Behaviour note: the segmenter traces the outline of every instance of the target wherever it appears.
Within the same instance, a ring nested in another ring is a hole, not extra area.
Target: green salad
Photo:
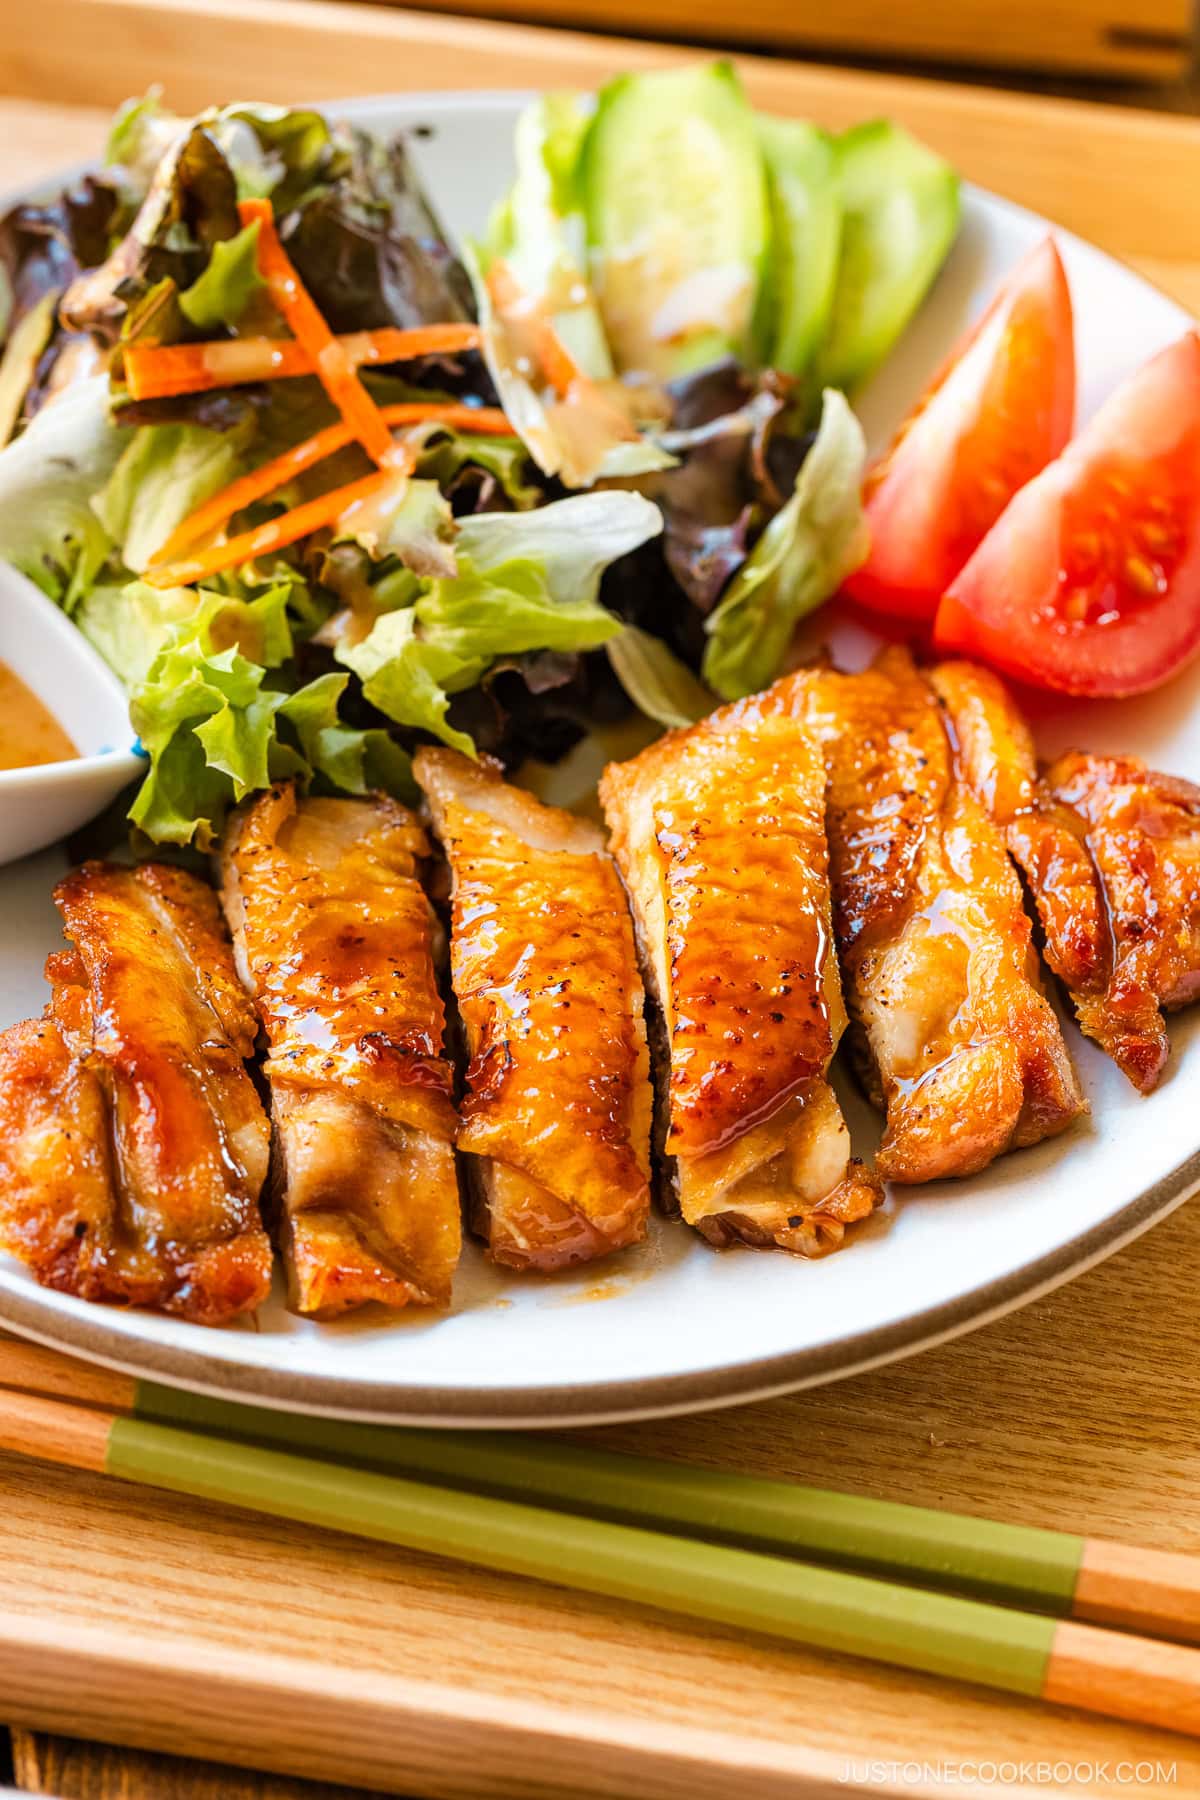
[[[515,177],[476,243],[452,244],[401,137],[385,143],[310,111],[239,104],[181,120],[150,97],[121,111],[100,169],[0,220],[7,303],[0,394],[0,554],[62,607],[124,682],[147,771],[129,805],[132,824],[153,843],[208,847],[232,803],[283,776],[329,791],[410,793],[409,753],[430,739],[518,766],[557,763],[584,737],[641,717],[649,730],[685,723],[770,681],[786,661],[796,623],[829,597],[865,556],[863,435],[848,400],[895,344],[943,262],[958,226],[958,180],[942,159],[884,120],[833,137],[810,124],[756,114],[727,63],[617,79],[598,95],[546,94],[521,113],[514,140]]]

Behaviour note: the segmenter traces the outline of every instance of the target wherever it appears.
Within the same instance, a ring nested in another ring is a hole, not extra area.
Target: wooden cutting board
[[[1200,1747],[1190,1742],[828,1655],[804,1654],[625,1606],[7,1458],[0,1462],[0,1717],[38,1728],[445,1800],[584,1800],[691,1800],[837,1794],[958,1795],[1046,1791],[1129,1796],[1200,1792]],[[1200,1551],[1200,1363],[1195,1350],[1200,1268],[1200,1207],[1187,1208],[1093,1273],[1003,1322],[902,1365],[768,1405],[593,1434],[617,1446],[993,1516]],[[0,0],[0,186],[19,184],[94,151],[108,106],[157,79],[179,107],[249,95],[285,99],[385,89],[594,83],[617,69],[678,56],[659,47],[303,0],[174,0],[149,8],[124,0]],[[742,66],[759,103],[840,124],[887,110],[950,153],[969,175],[1096,238],[1200,309],[1200,125],[1183,120],[746,58]]]
[[[1129,1764],[1146,1765],[1136,1793],[1171,1800],[1200,1791],[1200,1744],[830,1655],[807,1653],[520,1580],[0,1457],[0,1717],[50,1730],[445,1800],[724,1800],[745,1794],[778,1800],[846,1791],[914,1797],[1034,1793],[1038,1763],[1085,1771],[1053,1792],[1129,1798]],[[921,1503],[1200,1551],[1200,1365],[1195,1353],[1195,1296],[1200,1290],[1200,1206],[1189,1206],[1098,1270],[1003,1322],[898,1366],[770,1404],[592,1434],[593,1441]],[[1005,1765],[1005,1779],[983,1786],[966,1764]]]

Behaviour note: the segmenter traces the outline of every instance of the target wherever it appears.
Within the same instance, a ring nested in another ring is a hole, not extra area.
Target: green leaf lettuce
[[[841,392],[825,390],[819,433],[797,476],[792,496],[772,519],[706,624],[708,639],[701,672],[709,686],[726,700],[765,688],[779,673],[797,623],[829,598],[867,555],[868,535],[860,499],[866,458],[862,429]]]
[[[130,820],[154,841],[210,847],[231,804],[275,779],[296,776],[305,786],[316,779],[343,791],[360,793],[377,784],[399,793],[409,791],[407,758],[383,731],[354,731],[340,722],[336,706],[349,678],[332,672],[291,693],[279,672],[292,656],[293,638],[287,613],[288,587],[282,583],[250,601],[201,592],[192,616],[175,626],[131,700],[131,718],[151,766],[130,810]]]
[[[447,723],[446,716],[452,693],[472,684],[486,670],[486,660],[467,660],[452,649],[418,636],[418,623],[414,609],[404,609],[383,615],[360,644],[338,648],[339,659],[360,676],[366,698],[388,716],[410,727],[425,730],[466,755],[475,755],[472,739]]]
[[[609,661],[624,690],[644,716],[666,727],[685,727],[706,716],[716,704],[714,696],[661,639],[633,625],[627,625],[605,645]]]
[[[493,437],[439,427],[419,453],[418,467],[420,474],[434,480],[445,492],[464,468],[475,466],[492,475],[514,508],[523,512],[539,505],[543,497],[542,487],[527,479],[530,457],[520,439]]]
[[[49,597],[71,611],[91,586],[113,550],[111,538],[92,508],[92,497],[110,478],[126,439],[110,421],[107,399],[107,377],[97,377],[81,383],[36,416],[26,431],[0,453],[0,557],[33,580]]]
[[[201,330],[211,331],[221,326],[235,326],[249,307],[266,289],[257,267],[259,224],[256,219],[231,238],[214,243],[207,267],[197,280],[178,296],[178,306],[189,323]]]
[[[241,468],[254,421],[250,420],[228,431],[216,431],[194,424],[142,425],[124,434],[125,447],[109,477],[93,500],[94,511],[110,538],[120,547],[123,562],[133,573],[142,574],[153,555],[182,521],[204,502],[230,483]]]
[[[507,264],[524,294],[547,304],[554,329],[578,366],[594,380],[611,380],[614,369],[598,306],[587,282],[585,228],[577,177],[580,152],[589,121],[586,96],[569,92],[552,92],[539,97],[522,111],[513,136],[517,175],[508,197],[494,210],[484,248],[489,262],[497,257]]]
[[[179,587],[160,590],[140,581],[129,583],[97,582],[80,600],[72,621],[131,691],[145,679],[157,656],[176,626],[191,617],[199,602],[195,589]]]
[[[455,748],[474,755],[472,741],[446,720],[451,697],[479,680],[496,658],[538,650],[582,651],[598,648],[618,636],[623,624],[600,604],[598,594],[602,572],[611,562],[662,530],[660,513],[645,498],[621,490],[572,497],[528,513],[477,515],[459,522],[456,575],[418,583],[411,603],[382,615],[361,642],[338,644],[337,658],[361,677],[366,698],[397,723],[430,732]]]

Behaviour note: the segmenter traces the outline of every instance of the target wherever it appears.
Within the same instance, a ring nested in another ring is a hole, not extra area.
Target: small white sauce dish
[[[0,564],[0,658],[58,720],[77,747],[78,756],[73,760],[0,771],[0,865],[45,847],[95,817],[147,765],[134,750],[126,694],[114,674],[67,618],[32,582],[7,565]]]

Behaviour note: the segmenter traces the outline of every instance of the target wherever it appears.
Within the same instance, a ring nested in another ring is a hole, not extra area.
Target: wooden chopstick
[[[1200,1651],[1193,1649],[740,1549],[454,1489],[154,1422],[110,1409],[7,1388],[0,1392],[0,1449],[340,1531],[808,1645],[960,1679],[1200,1736]]]
[[[1200,1651],[774,1557],[332,1463],[10,1389],[0,1392],[0,1447],[51,1461],[609,1596],[782,1639],[966,1680],[1200,1736]]]
[[[219,1401],[142,1382],[19,1340],[0,1337],[0,1385],[110,1408],[116,1412],[407,1474],[624,1522],[805,1558],[998,1602],[1184,1642],[1200,1643],[1200,1558],[772,1480],[600,1450],[533,1433],[406,1429],[341,1423]]]

